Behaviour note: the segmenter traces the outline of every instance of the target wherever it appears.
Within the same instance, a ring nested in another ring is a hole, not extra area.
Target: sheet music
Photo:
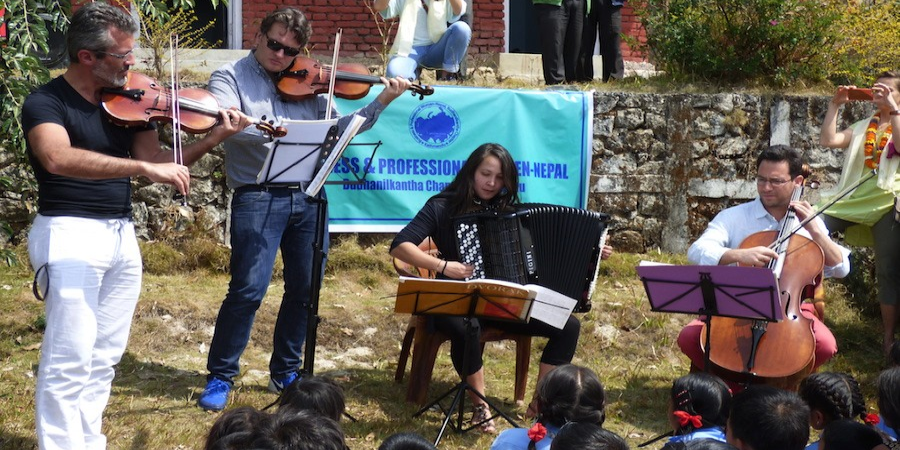
[[[364,122],[365,118],[359,115],[354,115],[347,127],[342,134],[328,158],[310,183],[306,191],[307,196],[314,197],[318,193],[333,170],[337,162],[351,141],[356,135]]]
[[[542,286],[530,284],[526,286],[537,293],[531,309],[531,318],[539,320],[559,329],[563,329],[578,301],[548,288]]]
[[[266,144],[268,151],[266,158],[256,180],[260,184],[286,184],[308,182],[313,179],[317,162],[319,158],[320,148],[332,126],[337,126],[337,119],[308,121],[286,120],[281,124],[287,131],[286,135]]]
[[[401,276],[399,280],[395,312],[416,313],[424,312],[416,310],[415,301],[421,302],[419,307],[424,304],[429,305],[426,309],[429,313],[436,314],[465,315],[467,304],[458,301],[467,298],[466,293],[478,289],[485,301],[479,302],[477,313],[482,317],[509,319],[515,318],[526,322],[531,319],[539,320],[559,329],[563,328],[577,303],[574,299],[542,286],[531,284],[525,285],[499,280],[483,279],[467,281],[457,280],[409,278]]]

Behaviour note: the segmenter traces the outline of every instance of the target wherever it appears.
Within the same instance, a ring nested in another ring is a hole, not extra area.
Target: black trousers
[[[580,53],[585,7],[584,0],[563,0],[561,7],[544,4],[534,4],[534,10],[538,20],[538,32],[540,37],[542,56],[542,64],[545,82],[549,85],[575,81],[576,77],[576,64]]]
[[[465,376],[473,374],[480,370],[483,365],[481,347],[479,342],[481,326],[487,325],[514,333],[536,336],[547,337],[548,342],[543,351],[541,362],[556,366],[572,362],[580,333],[580,322],[574,315],[570,315],[563,329],[559,329],[537,320],[533,320],[528,323],[523,323],[472,319],[473,331],[467,355],[465,351],[466,328],[465,319],[461,317],[439,316],[433,316],[433,324],[436,330],[446,334],[450,337],[451,345],[451,357],[455,370],[463,377],[464,367],[467,372]]]
[[[624,64],[621,52],[621,6],[613,6],[611,0],[588,0],[593,2],[590,14],[586,16],[583,26],[583,37],[581,49],[576,68],[576,81],[589,82],[594,78],[592,61],[593,51],[597,40],[599,37],[599,47],[602,64],[602,79],[605,83],[611,79],[622,79],[624,75]]]

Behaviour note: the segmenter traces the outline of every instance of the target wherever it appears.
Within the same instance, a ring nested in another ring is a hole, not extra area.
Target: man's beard
[[[104,81],[110,87],[121,87],[125,85],[127,81],[127,75],[118,76],[118,71],[109,70],[112,68],[107,64],[104,63],[99,65],[94,66],[91,73],[97,78]]]

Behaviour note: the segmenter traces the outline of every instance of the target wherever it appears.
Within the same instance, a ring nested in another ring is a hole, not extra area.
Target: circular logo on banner
[[[409,127],[411,133],[417,142],[426,147],[436,149],[443,148],[451,144],[458,138],[460,130],[460,120],[456,111],[450,106],[441,102],[426,102],[414,109],[410,116]]]

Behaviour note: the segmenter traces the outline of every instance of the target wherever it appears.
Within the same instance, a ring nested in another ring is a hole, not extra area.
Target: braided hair
[[[850,374],[835,372],[819,372],[808,376],[801,382],[798,393],[811,409],[821,412],[825,418],[825,425],[836,420],[859,418],[864,419],[866,412],[865,402],[858,383]]]
[[[731,400],[731,394],[727,385],[717,376],[707,373],[689,373],[677,379],[673,383],[671,390],[671,396],[673,416],[678,411],[682,411],[693,416],[699,416],[702,422],[699,427],[690,421],[684,425],[673,420],[676,435],[688,434],[698,429],[712,427],[724,427],[727,421]]]

